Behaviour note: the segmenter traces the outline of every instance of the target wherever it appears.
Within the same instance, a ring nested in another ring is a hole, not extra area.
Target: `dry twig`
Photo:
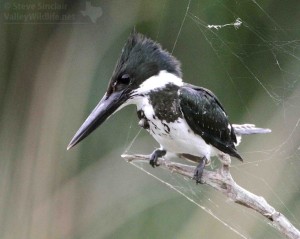
[[[202,179],[204,183],[223,193],[227,197],[234,201],[234,202],[252,209],[258,212],[265,217],[270,220],[273,226],[281,233],[287,238],[292,239],[300,239],[300,233],[298,229],[294,227],[288,219],[284,215],[277,211],[270,205],[267,202],[263,197],[254,194],[248,191],[237,184],[233,179],[230,173],[228,165],[223,164],[221,168],[215,171],[204,170],[203,174]],[[160,166],[171,171],[172,173],[176,173],[192,179],[193,177],[195,167],[183,164],[173,162],[169,160],[164,159],[160,159],[159,162]],[[138,161],[145,162],[149,162],[149,155],[121,155],[125,160],[129,162]]]

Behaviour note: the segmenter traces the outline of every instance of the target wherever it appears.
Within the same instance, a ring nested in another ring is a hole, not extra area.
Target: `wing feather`
[[[211,145],[223,152],[242,160],[242,157],[238,153],[234,145],[236,142],[236,136],[233,128],[229,122],[226,114],[224,109],[215,95],[210,91],[204,88],[190,85],[180,87],[179,93],[179,97],[181,110],[188,124],[194,132],[202,137],[206,143]]]

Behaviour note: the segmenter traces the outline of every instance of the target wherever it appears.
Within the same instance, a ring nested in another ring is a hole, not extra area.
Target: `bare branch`
[[[221,168],[215,171],[204,170],[203,174],[202,179],[204,183],[223,193],[226,197],[239,204],[252,209],[258,212],[271,221],[272,225],[281,233],[287,238],[292,239],[300,239],[300,233],[298,229],[294,227],[288,219],[284,215],[277,211],[270,205],[267,202],[263,197],[254,194],[248,191],[237,184],[233,179],[231,175],[229,170],[229,166],[224,164]],[[169,160],[165,159],[159,159],[159,163],[161,167],[167,169],[173,173],[176,173],[192,179],[194,174],[195,167],[183,164],[173,162]],[[121,155],[127,162],[149,162],[149,155]]]

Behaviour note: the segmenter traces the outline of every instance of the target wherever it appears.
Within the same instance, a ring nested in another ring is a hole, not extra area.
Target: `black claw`
[[[166,150],[157,149],[151,154],[150,159],[150,164],[154,169],[157,166],[159,166],[158,159],[159,158],[165,155],[166,154]]]
[[[202,180],[203,171],[206,163],[206,159],[207,158],[203,157],[197,166],[195,170],[193,179],[196,180],[196,184],[200,184],[198,183],[202,184],[205,183]]]

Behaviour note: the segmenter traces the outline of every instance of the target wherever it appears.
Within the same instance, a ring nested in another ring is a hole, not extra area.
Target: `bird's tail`
[[[259,134],[270,133],[271,131],[270,129],[262,128],[258,128],[253,124],[232,124],[232,128],[233,127],[236,134],[239,135],[257,134]]]
[[[270,129],[262,128],[258,128],[253,124],[232,124],[232,128],[233,127],[237,137],[237,143],[234,145],[237,146],[241,141],[241,137],[242,135],[257,134],[261,134],[270,133],[271,131]]]

